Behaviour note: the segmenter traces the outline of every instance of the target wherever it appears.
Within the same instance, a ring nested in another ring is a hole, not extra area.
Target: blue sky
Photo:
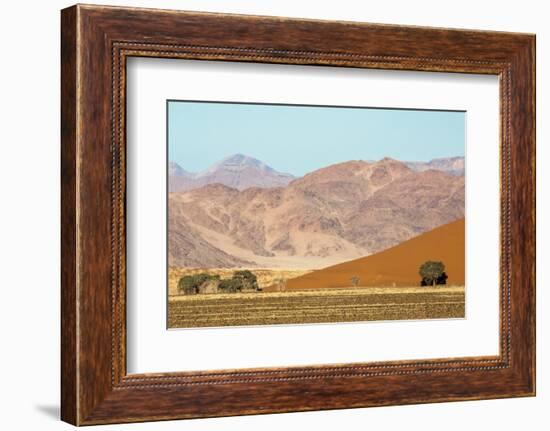
[[[440,157],[465,156],[465,112],[360,108],[269,105],[256,104],[168,101],[168,158],[191,172],[201,171],[221,159],[233,154],[240,153],[259,159],[279,171],[300,176],[319,168],[340,162],[352,160],[377,160],[386,157],[407,161],[425,161]]]

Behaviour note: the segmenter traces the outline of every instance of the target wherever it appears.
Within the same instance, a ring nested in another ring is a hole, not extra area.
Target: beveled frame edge
[[[534,81],[535,38],[531,35],[274,18],[78,5],[62,11],[62,203],[62,419],[75,425],[244,414],[312,410],[533,395],[535,390],[535,296]],[[500,75],[501,99],[502,202],[501,263],[501,354],[497,357],[448,359],[320,366],[133,375],[127,376],[125,366],[125,63],[128,56],[139,56],[278,63],[496,74]]]

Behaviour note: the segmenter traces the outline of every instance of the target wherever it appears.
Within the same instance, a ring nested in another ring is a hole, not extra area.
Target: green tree
[[[242,289],[242,285],[240,280],[233,278],[231,279],[225,279],[221,280],[219,285],[218,286],[219,291],[223,292],[224,293],[235,293],[241,290]]]
[[[358,286],[360,282],[360,278],[357,276],[352,276],[350,279],[351,282],[354,287],[356,287]]]
[[[198,289],[194,281],[193,275],[192,277],[188,275],[181,278],[180,279],[177,286],[178,292],[178,293],[183,294],[194,294],[198,293]]]
[[[426,261],[421,265],[419,269],[419,273],[426,285],[430,285],[435,286],[437,283],[439,278],[443,276],[445,269],[443,262],[439,261]]]
[[[257,276],[248,270],[240,270],[234,272],[232,279],[236,280],[240,285],[240,290],[259,290],[257,279]]]
[[[177,289],[180,294],[195,294],[199,293],[200,288],[206,281],[213,280],[220,280],[220,275],[214,275],[203,273],[192,275],[187,275],[181,278],[178,283]]]

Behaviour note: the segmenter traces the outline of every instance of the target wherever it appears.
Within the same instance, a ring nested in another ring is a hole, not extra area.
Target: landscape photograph
[[[167,328],[186,328],[465,318],[465,112],[457,111],[168,100],[167,109]]]

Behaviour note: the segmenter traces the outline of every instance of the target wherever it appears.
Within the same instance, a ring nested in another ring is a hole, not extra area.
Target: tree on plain
[[[422,278],[422,284],[435,286],[436,284],[440,284],[438,280],[442,279],[445,274],[445,265],[440,261],[426,261],[420,266],[419,270],[419,274]]]
[[[202,285],[206,282],[213,280],[220,281],[220,276],[216,274],[212,275],[207,273],[198,273],[200,274],[188,275],[181,277],[177,285],[178,293],[187,295],[200,293],[200,289]]]
[[[238,270],[240,271],[235,271],[232,278],[241,284],[239,290],[253,290],[257,291],[259,288],[257,278],[255,274],[248,270]]]

